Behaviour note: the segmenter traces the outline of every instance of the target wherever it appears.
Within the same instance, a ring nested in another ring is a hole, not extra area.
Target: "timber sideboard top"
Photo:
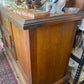
[[[56,15],[58,14],[54,15],[50,15],[49,17],[38,19],[30,19],[26,18],[28,19],[18,16],[20,15],[15,14],[7,8],[2,6],[0,6],[0,11],[10,19],[14,21],[20,28],[25,29],[37,28],[43,25],[44,24],[50,23],[49,24],[51,23],[51,25],[53,21],[55,24],[64,22],[69,21],[82,20],[80,19],[84,18],[84,11],[80,11],[79,13],[73,14],[68,14]]]

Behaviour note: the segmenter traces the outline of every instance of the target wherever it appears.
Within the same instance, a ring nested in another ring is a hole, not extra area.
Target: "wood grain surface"
[[[30,44],[29,37],[29,31],[27,30],[23,30],[20,28],[18,28],[20,27],[16,25],[18,24],[12,23],[12,27],[14,39],[15,47],[16,51],[17,59],[24,72],[25,72],[27,76],[28,84],[31,84],[32,83],[31,78],[31,64],[30,61],[31,63],[30,58],[30,47],[29,42]]]
[[[72,47],[75,34],[76,30],[75,26],[75,22],[66,22],[68,23],[64,23],[55,25],[48,26],[48,25],[46,26],[34,29],[30,29],[30,45],[31,59],[32,75],[33,81],[32,79],[33,83],[34,84],[51,84],[55,83],[55,82],[63,77],[66,73],[67,68],[69,59],[70,57],[70,55]]]

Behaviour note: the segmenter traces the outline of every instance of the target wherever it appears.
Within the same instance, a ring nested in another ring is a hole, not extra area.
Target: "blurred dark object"
[[[67,0],[66,7],[74,7],[75,5],[75,1],[77,0]]]
[[[66,84],[69,80],[70,79],[68,75],[65,76],[61,79],[59,80],[55,83],[53,84]]]
[[[20,1],[22,0],[15,0],[15,1],[17,5],[21,5],[21,3],[22,3],[26,0]]]
[[[79,84],[84,84],[84,81],[83,81]]]
[[[28,9],[33,9],[34,8],[32,4],[32,1],[30,0],[31,1],[26,1],[26,2]]]
[[[43,1],[43,2],[39,0],[35,0],[37,1],[32,1],[32,5],[37,8],[39,8],[43,6],[48,0]]]
[[[26,1],[26,3],[29,9],[33,9],[34,7],[39,8],[43,6],[48,0],[43,1],[37,0],[32,1],[30,0],[25,0],[21,1],[22,0],[17,0],[15,1],[17,5],[21,5],[24,1]]]
[[[57,3],[58,1],[59,0],[55,0],[54,3]]]
[[[74,43],[74,48],[79,47],[81,47],[82,43],[81,45],[82,34],[81,30],[77,30]]]

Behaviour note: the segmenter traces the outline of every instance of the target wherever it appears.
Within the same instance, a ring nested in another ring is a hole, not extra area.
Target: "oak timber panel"
[[[17,60],[16,50],[15,49],[14,40],[12,27],[12,23],[8,18],[9,24],[9,31],[11,35],[11,49],[14,59]]]
[[[5,27],[5,29],[6,27],[9,32],[10,28],[9,30],[10,27],[9,22],[7,16],[6,16],[2,14],[2,23]]]
[[[12,38],[12,34],[11,29],[10,21],[7,16],[6,16],[2,13],[1,13],[2,25],[4,25],[4,26],[11,35],[11,39]]]
[[[56,24],[58,25],[45,26],[38,28],[34,29],[30,29],[30,45],[31,55],[32,77],[33,84],[52,84],[56,82],[56,81],[60,79],[65,75],[68,64],[69,59],[72,46],[74,38],[75,32],[76,32],[76,28],[74,28],[74,23],[76,22],[66,22],[68,23]]]
[[[2,28],[3,32],[3,34],[7,43],[7,47],[10,48],[11,48],[10,36],[11,35],[7,32],[9,31],[6,31],[6,28]]]
[[[84,0],[76,0],[75,6],[79,8],[84,11]]]
[[[12,48],[12,44],[14,43],[13,38],[12,29],[11,22],[8,17],[2,14],[1,13],[1,17],[2,25],[6,28],[10,35],[10,45],[7,46],[11,48],[11,51],[16,61],[17,58],[16,53],[14,48]]]
[[[5,46],[9,48],[9,50],[11,45],[10,42],[10,38],[8,34],[6,33],[8,32],[6,32],[3,30],[2,29],[3,35],[2,34],[3,38],[4,42],[3,40],[4,46]]]
[[[23,30],[20,28],[14,23],[12,23],[12,27],[14,39],[15,47],[16,51],[17,59],[23,70],[27,76],[27,80],[29,81],[28,84],[31,84],[31,69],[30,56],[30,51],[29,38],[29,31],[27,30]]]

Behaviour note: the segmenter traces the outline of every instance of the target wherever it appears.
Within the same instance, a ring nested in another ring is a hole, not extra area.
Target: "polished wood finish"
[[[84,0],[76,0],[75,6],[79,8],[84,11]]]
[[[7,47],[9,47],[9,50],[11,48],[10,35],[8,31],[7,32],[6,28],[1,25],[3,33],[3,35],[5,39]]]
[[[68,23],[64,23],[55,25],[48,26],[48,25],[46,26],[34,29],[30,29],[30,44],[31,58],[32,70],[33,84],[35,83],[36,84],[52,84],[61,78],[66,74],[66,70],[68,63],[70,55],[73,42],[74,35],[76,30],[75,26],[75,22],[66,22]]]
[[[14,23],[12,23],[12,27],[14,38],[15,47],[18,61],[23,69],[27,76],[28,83],[31,84],[31,64],[30,61],[31,63],[30,58],[30,51],[29,38],[29,31],[27,30],[23,30],[20,28]]]
[[[7,46],[8,44],[9,46],[9,47],[14,55],[13,55],[16,61],[17,58],[14,46],[14,42],[12,30],[12,26],[10,21],[8,17],[3,14],[1,14],[1,19],[2,25],[4,25],[2,29],[3,29],[3,33],[5,28],[5,30],[8,34],[10,36],[5,37],[7,38],[5,41],[7,40],[6,44],[8,42]],[[6,32],[5,34],[7,35]]]

